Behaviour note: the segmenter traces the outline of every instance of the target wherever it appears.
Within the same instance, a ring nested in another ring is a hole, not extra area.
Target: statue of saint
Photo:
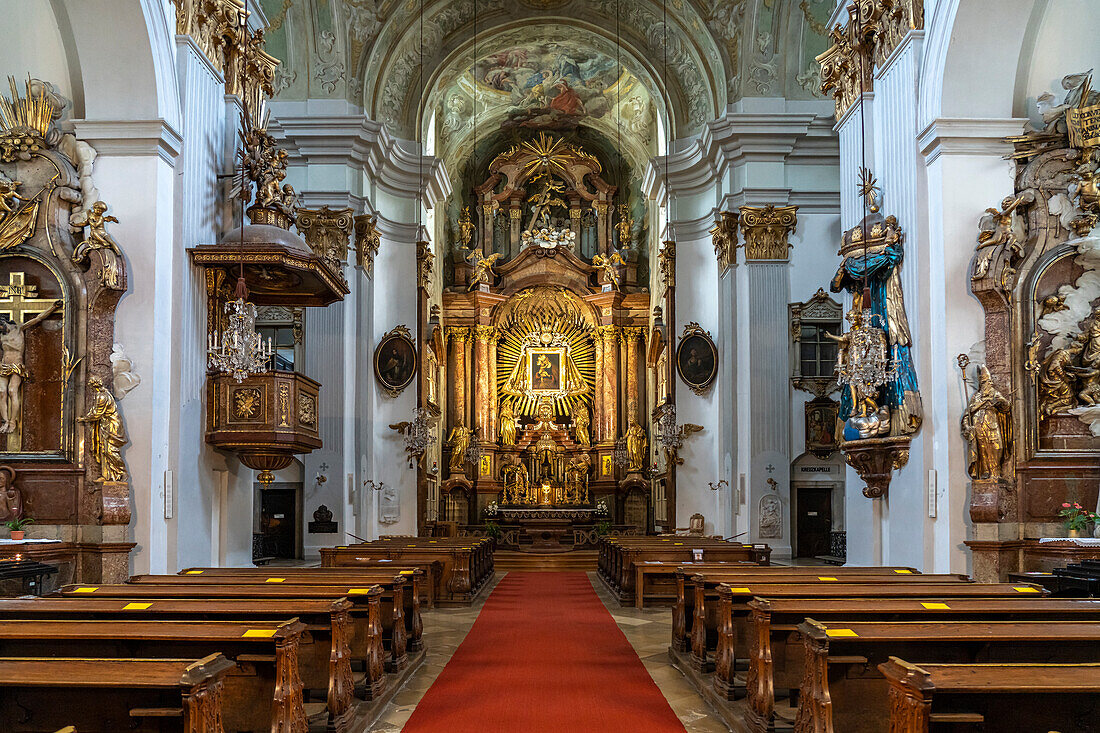
[[[501,405],[499,419],[499,432],[502,445],[507,446],[515,445],[516,439],[516,422],[511,401],[507,400]]]
[[[627,452],[629,456],[628,471],[643,471],[646,464],[646,455],[647,439],[645,431],[632,416],[625,436]]]
[[[528,229],[537,231],[540,227],[551,228],[550,213],[551,207],[568,208],[566,202],[555,194],[564,193],[564,184],[547,177],[544,189],[528,198],[528,202],[531,203],[532,216]]]
[[[579,446],[587,448],[591,445],[590,430],[590,417],[588,409],[585,404],[581,403],[576,406],[576,412],[574,416],[575,440]]]
[[[77,420],[88,425],[90,432],[90,450],[100,469],[100,480],[106,482],[123,482],[127,480],[127,471],[121,455],[121,448],[126,444],[127,440],[115,399],[98,377],[91,377],[88,382],[92,398],[92,403],[87,413]]]
[[[1081,379],[1081,388],[1078,394],[1080,401],[1085,405],[1093,406],[1100,404],[1100,315],[1096,315],[1088,331],[1084,336],[1084,345],[1082,355],[1082,368],[1075,368],[1075,372]]]
[[[470,207],[468,206],[463,209],[458,222],[458,236],[460,245],[464,250],[468,249],[473,237],[475,230],[475,226],[472,221],[471,216]]]
[[[62,305],[63,301],[58,300],[49,308],[22,325],[17,324],[5,317],[0,317],[0,395],[0,433],[16,433],[21,426],[22,394],[23,381],[31,376],[25,364],[25,334],[50,316]]]
[[[621,204],[618,206],[619,220],[615,226],[617,231],[619,247],[622,249],[629,249],[633,243],[633,236],[634,220],[630,214],[630,207],[626,204]]]
[[[460,424],[455,426],[452,430],[449,440],[452,448],[452,452],[449,464],[450,471],[453,473],[464,473],[466,460],[465,455],[467,450],[470,446],[473,434],[470,429]]]
[[[0,469],[0,515],[0,521],[7,521],[19,519],[24,516],[24,506],[22,494],[15,484],[15,471],[10,467],[3,465]]]
[[[1075,388],[1074,359],[1084,348],[1083,340],[1075,339],[1069,346],[1053,351],[1043,362],[1039,372],[1039,416],[1041,420],[1053,415],[1065,412],[1077,405],[1077,397]]]
[[[493,253],[487,257],[482,254],[481,248],[474,248],[465,258],[473,266],[467,291],[471,292],[483,283],[491,285],[495,274],[492,268],[496,261],[502,257],[502,253]]]
[[[983,364],[979,372],[979,386],[967,406],[962,417],[962,435],[968,442],[968,474],[975,479],[1001,479],[1001,465],[1011,440],[1011,427],[1010,402],[995,388],[989,369]]]

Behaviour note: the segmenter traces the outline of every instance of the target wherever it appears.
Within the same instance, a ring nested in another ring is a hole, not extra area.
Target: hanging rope
[[[672,108],[671,99],[669,99],[668,110],[666,121],[666,149],[664,161],[665,174],[664,181],[666,189],[666,234],[671,238],[672,213],[671,208],[672,197],[669,176],[669,158],[671,154],[671,122]],[[662,77],[667,85],[668,76],[667,69],[668,37],[668,25],[667,0],[662,0],[662,19],[663,33],[662,56]]]
[[[424,189],[423,168],[424,146],[424,62],[424,0],[420,0],[419,11],[419,54],[420,58],[418,80],[419,91],[417,137],[418,135],[418,164],[417,229],[417,241],[421,241],[422,233],[422,220]]]

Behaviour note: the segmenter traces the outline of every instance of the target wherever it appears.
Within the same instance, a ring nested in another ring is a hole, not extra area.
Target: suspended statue
[[[487,257],[483,255],[481,248],[474,248],[465,258],[473,266],[467,291],[472,292],[482,283],[491,285],[495,274],[492,268],[496,261],[502,257],[502,253],[493,253]]]
[[[878,190],[870,173],[863,170],[860,189],[871,213],[861,223],[844,233],[841,254],[845,257],[831,283],[832,292],[847,291],[853,295],[853,309],[871,311],[874,326],[882,328],[887,340],[889,361],[894,373],[881,387],[875,403],[890,410],[890,436],[913,434],[919,429],[923,414],[919,390],[911,353],[912,341],[904,304],[900,274],[904,254],[903,247],[904,234],[894,216],[882,217],[879,213]],[[851,391],[841,392],[840,419],[846,421],[861,408],[853,404]],[[863,294],[865,284],[869,290],[870,300],[864,303]],[[847,352],[848,363],[857,355]]]
[[[620,290],[620,280],[618,272],[618,267],[626,264],[619,252],[615,251],[606,256],[597,253],[592,260],[592,264],[600,271],[604,273],[606,280],[612,287],[616,291]]]
[[[462,211],[458,224],[458,237],[460,245],[464,250],[469,249],[469,245],[472,240],[475,228],[471,218],[470,207],[466,206]]]
[[[968,473],[972,478],[981,480],[1001,478],[1001,466],[1011,440],[1011,425],[1010,402],[995,388],[989,369],[983,364],[979,372],[979,387],[970,400],[962,417],[962,435],[968,442]]]

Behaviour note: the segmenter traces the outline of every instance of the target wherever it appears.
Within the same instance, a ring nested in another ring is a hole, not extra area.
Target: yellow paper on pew
[[[399,574],[404,575],[411,575],[415,573],[415,571],[413,570],[402,570],[404,571],[399,571]]]
[[[730,589],[731,593],[740,594],[747,594],[751,593],[750,588],[746,587],[731,587]]]
[[[243,638],[272,638],[275,634],[277,630],[275,629],[247,629],[242,635]]]
[[[858,637],[858,634],[854,631],[850,629],[827,629],[826,632],[828,638],[853,638]]]
[[[673,544],[679,546],[684,544],[681,542],[676,542]]]
[[[912,571],[907,569],[896,569],[893,571],[897,574],[912,574]]]
[[[74,589],[74,593],[94,593],[99,587],[81,587]]]
[[[837,577],[823,576],[818,576],[818,580],[821,581],[837,581]]]
[[[414,544],[410,544],[405,547],[409,548],[413,548],[417,546]]]
[[[189,570],[185,572],[185,574],[190,575],[195,575],[202,574],[204,570]]]
[[[434,540],[433,540],[428,542],[432,544],[434,544],[438,542]]]
[[[1031,587],[1014,587],[1013,589],[1018,592],[1023,593],[1039,593],[1038,589]]]
[[[286,579],[281,577],[273,577],[265,579],[265,583],[280,583],[285,582]]]
[[[927,609],[932,610],[950,610],[950,606],[946,603],[938,602],[922,602],[922,606]]]
[[[346,592],[350,595],[361,594],[366,594],[370,592],[371,588],[351,588]]]
[[[131,602],[124,605],[123,610],[145,610],[149,608],[153,605],[151,602]]]

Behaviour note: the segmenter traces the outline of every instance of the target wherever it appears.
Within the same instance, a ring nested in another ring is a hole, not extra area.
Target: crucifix
[[[24,380],[31,376],[25,362],[25,334],[47,318],[63,304],[61,300],[37,298],[37,286],[25,284],[26,275],[22,272],[11,272],[7,285],[0,285],[0,433],[7,435],[5,452],[16,452],[22,449],[22,389]]]

